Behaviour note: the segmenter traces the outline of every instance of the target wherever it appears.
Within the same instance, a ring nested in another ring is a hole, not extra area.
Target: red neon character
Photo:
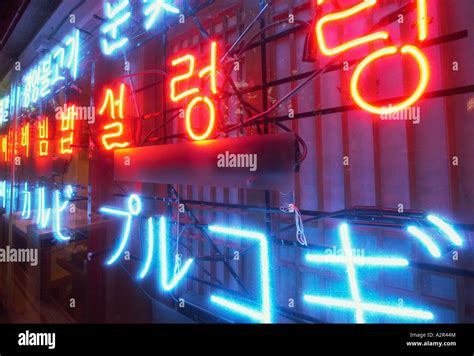
[[[429,81],[430,73],[428,60],[420,49],[413,45],[404,45],[399,48],[395,46],[390,46],[376,51],[368,56],[358,64],[351,79],[350,90],[353,98],[357,105],[366,111],[377,115],[386,114],[391,114],[402,110],[412,105],[418,101],[424,93]],[[381,58],[395,55],[399,53],[403,55],[408,55],[415,59],[420,73],[418,85],[414,91],[408,98],[401,102],[388,107],[379,107],[371,104],[364,99],[361,94],[359,88],[359,84],[360,78],[365,69],[371,64]],[[336,12],[323,16],[317,21],[315,30],[319,49],[325,56],[334,56],[364,44],[371,42],[390,39],[389,33],[383,31],[375,32],[352,40],[332,48],[328,47],[325,38],[325,27],[332,22],[340,22],[359,13],[370,10],[377,5],[378,0],[364,0],[348,9]],[[426,0],[416,0],[417,6],[417,16],[418,40],[423,41],[427,39],[428,35],[428,20]],[[327,1],[323,0],[318,0],[317,5],[325,5]]]
[[[61,114],[61,129],[62,135],[60,139],[60,154],[73,154],[74,134],[75,122],[77,115],[77,111],[75,105],[67,108],[67,113],[65,116],[63,111]]]
[[[109,109],[108,113],[110,118],[114,120],[123,120],[124,118],[123,110],[124,106],[125,84],[121,83],[118,97],[116,100],[113,90],[109,88],[106,91],[102,106],[99,111],[99,115],[103,115],[107,108]],[[108,124],[103,127],[107,133],[102,136],[101,140],[104,146],[107,150],[111,150],[115,148],[124,148],[130,145],[129,141],[124,141],[122,137],[124,133],[123,122],[117,121],[112,123]]]
[[[30,128],[30,124],[28,123],[22,127],[20,132],[21,134],[20,146],[24,148],[25,156],[25,157],[29,157],[29,146]]]
[[[186,109],[186,128],[187,132],[192,139],[197,141],[204,140],[209,137],[213,130],[215,125],[215,120],[216,112],[214,104],[209,97],[204,97],[198,95],[191,100]],[[200,89],[195,87],[184,91],[178,92],[178,85],[194,76],[195,66],[196,61],[194,55],[188,54],[172,61],[172,66],[174,67],[181,66],[187,62],[187,73],[174,77],[170,82],[170,97],[173,102],[178,102],[190,96],[193,96],[200,93]],[[213,94],[217,94],[217,43],[212,41],[211,46],[211,64],[200,71],[199,70],[198,77],[202,79],[209,79],[210,85],[210,89]],[[195,107],[200,104],[205,104],[209,111],[209,122],[206,130],[200,134],[196,134],[192,126],[192,114]]]
[[[47,117],[43,117],[39,119],[38,124],[38,133],[39,143],[38,141],[39,147],[39,155],[40,157],[44,157],[48,156],[49,152],[49,143],[48,138],[49,140],[48,118]]]
[[[1,145],[3,162],[8,162],[8,139],[7,135],[2,135],[1,138]]]

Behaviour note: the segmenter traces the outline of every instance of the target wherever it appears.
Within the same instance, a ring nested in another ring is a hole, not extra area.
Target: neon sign
[[[9,121],[10,111],[10,96],[8,95],[0,99],[0,126]]]
[[[107,207],[100,208],[100,212],[107,215],[111,215],[117,217],[122,217],[126,219],[125,227],[123,230],[121,239],[118,247],[111,257],[107,260],[106,264],[110,265],[114,264],[123,253],[127,244],[129,240],[131,230],[131,226],[133,218],[137,216],[141,211],[142,207],[141,203],[141,199],[136,195],[131,195],[128,200],[128,211],[125,211],[113,208]]]
[[[351,95],[358,106],[362,109],[370,113],[380,115],[388,115],[399,112],[411,106],[421,98],[425,91],[429,81],[430,75],[430,69],[428,61],[424,54],[417,46],[411,45],[403,45],[400,49],[395,46],[391,46],[380,49],[369,55],[358,64],[351,79],[350,87]],[[403,55],[410,55],[416,61],[420,75],[420,77],[417,87],[411,95],[400,103],[391,104],[386,107],[381,107],[373,105],[364,99],[359,88],[360,84],[360,79],[365,69],[380,59],[396,55],[398,52]],[[317,21],[315,29],[318,46],[322,54],[326,56],[335,56],[365,44],[378,41],[384,41],[390,39],[390,35],[384,31],[372,33],[346,42],[340,45],[331,48],[327,45],[325,33],[325,27],[332,23],[340,23],[362,12],[367,11],[377,5],[377,0],[365,0],[348,9],[328,14],[322,17]],[[427,39],[428,35],[428,20],[426,0],[416,0],[417,4],[417,25],[418,33],[417,40],[421,42]],[[318,5],[323,5],[324,1],[318,1]]]
[[[26,181],[24,185],[24,189],[22,192],[24,197],[23,200],[23,208],[21,213],[21,217],[24,219],[30,219],[31,215],[31,193],[28,189],[28,184]]]
[[[98,113],[103,116],[108,107],[108,113],[111,119],[116,120],[124,120],[124,115],[123,111],[124,107],[125,85],[123,82],[120,86],[118,98],[116,100],[113,90],[109,88],[106,91],[102,106]],[[107,132],[102,136],[101,141],[106,150],[111,150],[115,148],[125,148],[131,144],[127,141],[119,140],[124,134],[123,122],[117,121],[106,125],[102,128]]]
[[[344,223],[338,227],[338,232],[344,254],[340,255],[325,254],[310,252],[304,256],[308,264],[338,268],[344,268],[347,276],[351,298],[347,299],[313,294],[304,294],[303,299],[306,303],[318,305],[324,307],[353,311],[356,323],[364,323],[369,315],[384,315],[398,319],[408,319],[428,321],[435,321],[435,315],[430,311],[420,307],[406,307],[379,300],[366,300],[358,276],[359,269],[389,270],[405,269],[410,267],[410,262],[402,256],[379,255],[373,256],[358,255],[354,253],[348,224]],[[207,230],[217,237],[224,236],[228,238],[246,240],[259,245],[257,263],[259,294],[259,309],[252,306],[243,299],[235,298],[219,294],[211,294],[210,301],[228,312],[248,318],[253,321],[264,323],[269,323],[273,321],[272,287],[269,241],[265,235],[256,231],[249,231],[226,226],[209,225]],[[169,280],[171,270],[169,265],[167,237],[167,222],[164,217],[160,217],[159,224],[159,242],[155,243],[154,226],[154,220],[151,216],[147,221],[147,242],[142,265],[138,274],[138,279],[143,279],[149,272],[153,263],[155,245],[159,249],[157,266],[160,270],[160,287],[162,291],[168,292],[174,289],[184,278],[189,272],[194,261],[191,257],[181,266],[176,260],[173,275]],[[127,210],[123,210],[107,207],[100,209],[102,213],[124,219],[125,223],[117,247],[107,261],[107,265],[115,264],[124,251],[130,239],[132,223],[139,218],[142,211],[142,201],[138,195],[134,194],[128,197]],[[437,230],[445,236],[449,242],[457,246],[462,246],[463,241],[453,227],[441,218],[430,213],[426,218]]]
[[[442,256],[441,250],[431,237],[418,227],[414,226],[408,226],[407,231],[419,241],[429,252],[433,257],[438,258]],[[462,246],[463,242],[461,238],[458,234],[453,227],[437,216],[432,214],[427,216],[427,220],[439,229],[448,239],[451,243],[458,247]]]
[[[104,3],[104,11],[106,20],[101,29],[102,38],[101,39],[101,47],[102,53],[108,56],[115,55],[118,51],[123,50],[130,40],[125,34],[128,27],[128,22],[132,16],[131,7],[129,0],[115,0]],[[143,5],[144,27],[147,31],[154,27],[160,14],[165,12],[173,14],[179,14],[180,10],[172,4],[171,0],[142,0]]]
[[[105,23],[101,28],[102,37],[101,42],[102,52],[106,55],[112,55],[119,49],[125,46],[129,40],[128,38],[122,35],[121,27],[125,26],[131,15],[129,0],[123,0],[119,1],[115,1],[112,6],[111,2],[105,2],[104,8],[106,19]]]
[[[71,239],[71,236],[64,235],[62,232],[62,226],[61,221],[62,219],[61,214],[65,211],[71,200],[73,196],[73,188],[69,185],[65,187],[64,196],[65,194],[66,198],[62,203],[60,200],[60,194],[59,190],[54,191],[55,207],[54,211],[55,213],[54,220],[54,224],[53,231],[56,238],[60,241],[67,241]]]
[[[245,239],[258,242],[260,247],[259,260],[261,295],[261,310],[255,310],[246,305],[241,302],[235,300],[231,300],[220,295],[211,294],[211,301],[222,307],[239,314],[244,315],[255,321],[263,323],[272,323],[272,309],[270,292],[271,286],[269,254],[268,242],[266,236],[261,233],[241,230],[220,226],[213,225],[209,226],[209,230],[215,233],[229,236],[235,238]]]
[[[189,136],[194,140],[198,141],[207,139],[214,130],[216,114],[215,106],[209,97],[197,95],[187,106],[186,111],[186,130]],[[170,63],[174,67],[181,66],[187,63],[187,71],[183,74],[178,75],[171,79],[170,84],[170,97],[173,102],[179,102],[188,97],[199,94],[200,89],[196,87],[180,92],[178,90],[178,84],[179,84],[192,78],[195,70],[195,56],[188,54],[174,60]],[[198,77],[202,79],[209,79],[211,94],[217,94],[217,42],[211,42],[210,65],[204,68],[198,73]],[[195,132],[192,123],[192,115],[193,111],[197,105],[203,105],[207,106],[209,113],[209,118],[207,128],[200,134]]]
[[[108,207],[101,208],[99,212],[116,217],[120,217],[125,219],[125,223],[118,246],[112,256],[107,260],[106,265],[112,265],[116,263],[120,256],[124,253],[125,249],[129,242],[133,220],[142,212],[142,203],[139,196],[133,194],[128,198],[127,211]],[[161,277],[160,283],[162,290],[167,292],[173,290],[185,276],[193,263],[192,259],[187,260],[182,268],[175,264],[173,277],[169,281],[169,271],[168,252],[166,228],[166,219],[161,216],[159,226],[159,242],[158,246],[160,259]],[[153,218],[148,218],[147,248],[146,258],[142,268],[138,275],[139,280],[145,278],[149,271],[153,260],[155,246],[155,242],[153,222]]]
[[[434,320],[434,315],[430,312],[425,310],[419,309],[400,307],[396,307],[392,305],[377,303],[372,303],[363,301],[360,289],[360,284],[357,278],[357,271],[356,267],[387,267],[391,268],[398,267],[402,268],[408,266],[408,261],[402,258],[380,257],[358,257],[354,256],[350,238],[349,228],[347,224],[342,224],[339,228],[339,234],[344,252],[344,256],[334,258],[333,256],[312,254],[306,255],[306,259],[309,263],[339,265],[345,266],[350,288],[352,299],[342,299],[323,296],[311,295],[305,295],[304,300],[309,303],[338,308],[354,310],[356,323],[365,323],[364,313],[379,313],[392,316],[425,320]]]
[[[161,273],[161,283],[162,290],[166,291],[170,291],[174,289],[179,283],[187,273],[193,263],[193,259],[188,259],[185,263],[183,267],[179,267],[178,261],[175,262],[174,274],[170,282],[169,279],[169,270],[167,241],[166,226],[166,219],[161,216],[160,221],[159,250]]]
[[[153,26],[157,19],[159,14],[160,14],[161,10],[169,12],[175,14],[179,14],[180,10],[176,7],[172,5],[166,0],[143,0],[143,3],[149,5],[144,8],[144,14],[147,18],[145,25],[145,29],[148,30]]]
[[[24,151],[25,157],[29,157],[30,147],[30,124],[28,123],[24,125],[23,125],[20,130],[21,135],[20,146],[24,148]]]
[[[42,117],[38,120],[37,124],[38,130],[38,137],[39,139],[38,144],[38,148],[39,156],[41,157],[45,157],[49,155],[49,136],[48,121],[49,121],[47,117]]]
[[[74,136],[75,122],[77,115],[76,107],[74,105],[67,108],[67,113],[65,116],[63,111],[61,114],[61,129],[62,135],[60,139],[60,146],[59,150],[60,154],[73,154]]]
[[[8,136],[6,135],[2,135],[1,138],[1,146],[2,158],[3,162],[8,162],[9,158],[8,138]]]
[[[34,65],[26,74],[22,79],[22,86],[21,90],[22,98],[21,107],[26,108],[32,104],[36,104],[40,99],[44,98],[52,92],[54,86],[65,80],[67,75],[73,80],[77,80],[80,43],[79,30],[74,30],[71,35],[67,36],[59,45],[41,59],[38,64]]]

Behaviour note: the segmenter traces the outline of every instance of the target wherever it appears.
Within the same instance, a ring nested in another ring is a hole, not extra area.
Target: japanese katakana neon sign
[[[410,262],[405,256],[385,254],[381,255],[359,256],[355,254],[351,237],[350,227],[346,222],[338,226],[338,234],[344,254],[338,255],[308,251],[304,258],[309,265],[317,265],[328,268],[341,268],[345,269],[350,294],[350,298],[342,298],[329,295],[304,294],[303,299],[306,303],[318,306],[322,308],[337,309],[354,313],[354,321],[358,323],[367,322],[367,316],[382,315],[396,320],[401,319],[417,321],[436,321],[436,315],[425,306],[398,305],[396,300],[391,302],[384,299],[366,299],[359,275],[360,269],[387,270],[402,270],[410,267]],[[250,305],[244,300],[219,294],[211,294],[209,301],[227,312],[256,322],[269,323],[273,321],[273,301],[271,270],[271,251],[268,237],[259,232],[220,225],[209,225],[207,229],[216,238],[238,239],[243,241],[256,242],[259,247],[256,271],[259,283],[258,302],[259,308],[255,308],[254,303]],[[167,292],[174,290],[185,277],[191,273],[194,259],[190,258],[181,266],[180,260],[175,258],[174,268],[169,262],[168,226],[166,218],[160,216],[158,225],[155,218],[151,217],[147,219],[147,240],[142,265],[136,278],[141,279],[146,277],[153,263],[154,256],[158,257],[159,278],[162,291]],[[437,215],[428,214],[425,221],[431,225],[431,230],[447,239],[444,245],[426,231],[410,226],[406,229],[433,257],[438,258],[450,251],[451,246],[463,246],[463,240],[453,226]],[[111,266],[119,262],[130,242],[132,227],[140,223],[140,216],[143,210],[141,197],[133,193],[128,199],[126,210],[109,207],[103,207],[100,212],[123,221],[123,228],[116,247],[107,259],[106,265]],[[158,230],[158,242],[155,242],[156,236]],[[153,251],[158,248],[159,254]]]

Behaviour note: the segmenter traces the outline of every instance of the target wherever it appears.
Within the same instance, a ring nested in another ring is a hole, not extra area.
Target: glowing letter
[[[320,49],[325,56],[332,56],[366,43],[378,40],[386,40],[389,36],[387,32],[378,32],[353,40],[334,48],[328,48],[325,40],[324,31],[324,26],[329,23],[346,19],[377,4],[377,0],[366,0],[361,3],[347,10],[327,15],[323,17],[317,22],[316,29],[317,40]]]
[[[45,117],[40,119],[38,122],[38,137],[40,138],[39,145],[39,157],[48,156],[49,152],[49,144],[48,139],[49,135],[48,128],[48,119],[49,118]]]
[[[60,154],[72,154],[73,150],[72,146],[74,143],[74,133],[75,119],[78,114],[74,105],[72,107],[68,108],[66,117],[62,111],[61,115],[61,132],[68,132],[60,138]]]
[[[186,274],[193,263],[193,259],[188,259],[182,268],[174,268],[175,273],[171,281],[168,281],[169,270],[167,240],[166,225],[166,221],[164,217],[160,217],[160,222],[159,250],[160,261],[161,273],[161,288],[165,291],[169,291],[175,288],[177,285],[183,278]]]
[[[365,58],[357,67],[354,72],[351,82],[351,94],[356,103],[364,110],[377,115],[388,115],[402,110],[412,105],[421,98],[427,86],[429,79],[429,65],[427,60],[423,53],[416,47],[408,45],[401,48],[401,54],[410,54],[416,61],[420,70],[420,79],[417,87],[413,94],[407,99],[401,103],[387,108],[377,107],[370,104],[361,97],[359,90],[359,80],[364,69],[370,64],[380,58],[396,54],[398,49],[394,46],[384,48],[373,53]]]
[[[77,72],[79,52],[80,45],[79,36],[79,30],[75,30],[75,34],[71,36],[65,40],[65,46],[70,47],[69,54],[69,59],[67,63],[67,67],[70,71],[71,76],[74,80],[77,79]]]
[[[461,238],[456,232],[451,225],[447,224],[445,221],[438,217],[434,215],[428,215],[427,218],[429,221],[435,225],[443,232],[448,236],[449,240],[457,246],[462,246],[463,242]]]
[[[377,257],[361,257],[355,256],[351,244],[348,224],[340,224],[339,231],[339,235],[343,246],[344,256],[337,256],[310,254],[305,257],[307,261],[313,263],[325,263],[345,265],[352,297],[352,299],[344,299],[310,295],[304,295],[304,300],[309,303],[355,310],[356,323],[364,323],[364,312],[378,313],[400,317],[406,317],[425,320],[432,320],[434,317],[432,313],[423,310],[403,307],[398,307],[382,304],[363,302],[356,273],[356,266],[367,267],[404,267],[408,266],[408,261],[401,258]]]
[[[28,188],[28,184],[29,183],[25,182],[23,194],[24,195],[23,202],[23,209],[21,215],[21,217],[25,219],[29,219],[31,216],[31,192],[29,192]]]
[[[407,231],[418,239],[428,250],[432,256],[437,258],[441,257],[441,253],[438,247],[432,240],[429,236],[422,232],[421,230],[414,226],[408,226]]]
[[[428,35],[428,31],[427,27],[428,23],[427,6],[426,0],[417,0],[418,24],[418,32],[419,32],[418,36],[420,41],[423,41],[427,39]]]
[[[188,106],[186,110],[186,129],[189,135],[192,139],[197,141],[204,140],[209,137],[212,132],[214,128],[215,122],[215,109],[213,104],[211,100],[207,97],[197,97],[191,101]],[[209,107],[209,122],[208,127],[206,131],[200,135],[195,134],[194,130],[193,130],[191,121],[193,109],[197,104],[203,102]]]
[[[154,240],[153,223],[153,219],[149,217],[148,222],[148,227],[147,225],[148,230],[147,239],[148,237],[147,244],[148,248],[147,249],[147,255],[145,263],[140,273],[139,274],[139,278],[142,279],[147,275],[151,266],[153,259],[155,246],[154,248]]]
[[[210,231],[217,233],[259,242],[260,250],[260,259],[259,263],[260,275],[261,294],[262,298],[261,303],[262,307],[261,310],[255,310],[247,306],[242,304],[237,301],[233,301],[218,295],[211,295],[211,301],[225,308],[248,317],[259,322],[266,323],[272,323],[272,317],[271,312],[270,283],[269,256],[268,243],[265,235],[255,232],[246,231],[213,225],[208,227]]]
[[[134,194],[129,197],[128,202],[128,211],[125,211],[107,207],[100,208],[100,212],[106,214],[119,217],[124,217],[126,221],[125,225],[119,246],[115,252],[112,256],[106,263],[108,265],[112,265],[122,254],[128,242],[130,236],[132,220],[134,216],[140,214],[142,207],[140,197]]]
[[[6,207],[7,195],[6,185],[6,181],[4,180],[0,182],[0,198],[2,198],[2,206],[5,210]]]
[[[170,97],[173,102],[178,102],[186,97],[200,92],[198,88],[193,88],[183,92],[177,95],[176,85],[180,82],[191,78],[194,72],[195,64],[195,59],[193,55],[187,55],[180,58],[176,59],[172,61],[172,66],[174,67],[186,62],[189,62],[189,69],[187,73],[182,75],[177,76],[172,79],[170,83],[171,93]]]
[[[106,23],[102,26],[101,31],[105,37],[105,34],[113,40],[110,44],[107,38],[101,39],[102,51],[105,55],[111,55],[118,49],[123,47],[128,41],[128,37],[119,37],[120,32],[119,27],[123,25],[127,21],[131,15],[131,11],[128,11],[129,7],[129,0],[123,0],[117,3],[113,9],[112,6],[109,2],[105,3],[105,14],[107,19]],[[123,13],[120,15],[118,14]]]
[[[21,146],[25,148],[25,156],[28,157],[29,157],[29,142],[30,128],[30,124],[28,123],[21,128]]]
[[[145,4],[149,4],[144,11],[145,16],[148,18],[145,24],[145,29],[148,30],[152,27],[156,20],[161,9],[176,14],[180,13],[179,9],[167,3],[167,0],[145,0],[143,1]]]
[[[211,91],[213,94],[217,94],[217,43],[212,41],[211,46],[211,65],[203,69],[199,72],[199,76],[200,78],[204,78],[204,76],[208,75],[210,76],[211,86]]]
[[[124,116],[123,111],[123,107],[125,88],[125,84],[122,83],[120,87],[120,92],[119,97],[116,101],[113,91],[111,89],[107,89],[103,104],[99,112],[100,115],[103,115],[108,106],[109,108],[109,114],[112,119],[116,120],[116,114],[115,110],[118,109],[118,118],[123,120]],[[122,137],[123,133],[123,122],[116,122],[104,126],[104,130],[109,131],[116,131],[109,134],[104,134],[102,137],[102,142],[104,146],[108,151],[114,148],[124,148],[129,146],[130,142],[109,142],[110,139]]]
[[[70,199],[71,199],[73,194],[72,188],[69,184],[65,189],[65,194],[67,199],[61,205],[60,200],[60,193],[57,189],[55,192],[55,217],[54,234],[58,241],[65,241],[70,240],[71,236],[64,235],[61,231],[61,213],[66,209]]]

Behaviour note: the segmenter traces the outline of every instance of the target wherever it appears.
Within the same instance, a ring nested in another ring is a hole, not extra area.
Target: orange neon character
[[[213,94],[217,94],[217,43],[212,41],[211,46],[211,64],[207,67],[203,69],[199,72],[199,78],[203,78],[207,75],[209,75],[210,81],[210,85],[211,91]]]
[[[428,35],[428,27],[427,29],[428,24],[427,5],[426,0],[417,0],[417,11],[418,19],[417,18],[418,25],[418,37],[420,41],[423,41],[427,39]]]
[[[430,67],[427,59],[421,50],[417,47],[413,45],[402,45],[400,49],[394,46],[390,46],[376,51],[368,56],[359,63],[355,70],[351,79],[350,89],[352,97],[359,107],[368,112],[379,115],[396,113],[416,103],[422,96],[425,91],[429,81],[430,75]],[[381,58],[395,55],[399,52],[403,55],[409,55],[414,58],[418,66],[420,74],[420,78],[417,86],[415,90],[408,98],[401,102],[396,104],[391,104],[387,107],[378,107],[369,103],[363,99],[359,89],[360,78],[364,70],[372,63]],[[341,11],[324,16],[316,23],[316,33],[319,48],[324,55],[333,56],[344,52],[353,48],[373,41],[389,39],[389,34],[383,31],[370,34],[353,40],[333,48],[328,48],[326,44],[324,33],[324,26],[331,22],[341,21],[362,11],[369,9],[377,4],[377,0],[365,0],[360,3],[347,10]],[[426,0],[416,0],[417,4],[417,8],[418,40],[423,41],[427,39],[428,35],[428,17]],[[323,4],[324,0],[318,0],[318,5]]]
[[[2,146],[3,160],[4,162],[8,162],[8,139],[7,135],[3,135],[1,141]]]
[[[194,140],[204,140],[208,138],[214,129],[216,112],[215,107],[211,100],[208,97],[196,96],[188,105],[186,109],[186,129],[190,137]],[[172,66],[174,67],[186,62],[188,62],[188,73],[174,77],[170,82],[170,97],[173,102],[178,102],[187,97],[200,93],[200,88],[192,88],[177,94],[177,84],[193,77],[195,66],[195,57],[189,54],[172,61]],[[198,77],[202,79],[209,79],[210,85],[210,89],[213,94],[217,94],[217,42],[211,42],[211,55],[210,65],[199,71]],[[195,106],[200,103],[203,103],[207,105],[209,110],[209,122],[208,127],[203,134],[199,135],[195,133],[192,127],[192,113]]]
[[[400,111],[405,108],[410,107],[420,99],[426,88],[429,80],[429,65],[427,60],[421,50],[414,46],[407,45],[402,47],[400,52],[403,54],[410,54],[416,61],[420,71],[420,77],[418,85],[416,89],[411,96],[404,101],[395,105],[383,108],[372,105],[365,101],[360,95],[358,87],[360,77],[364,69],[371,63],[380,58],[396,54],[398,51],[397,47],[393,46],[381,49],[373,53],[367,57],[359,64],[355,70],[351,80],[351,93],[356,103],[365,110],[371,113],[379,115],[385,114],[386,115],[392,114]]]
[[[64,111],[61,115],[61,131],[64,133],[60,140],[60,154],[72,154],[73,150],[72,146],[74,143],[74,133],[75,119],[77,116],[77,111],[75,105],[67,109],[67,115],[64,115]]]
[[[186,62],[189,62],[188,66],[189,68],[187,73],[175,77],[171,80],[170,85],[171,90],[170,97],[173,102],[177,102],[183,99],[188,96],[199,93],[199,88],[193,88],[185,91],[177,95],[177,88],[176,90],[177,83],[184,81],[191,78],[194,72],[195,64],[195,57],[189,54],[177,59],[172,61],[172,66],[174,67]]]
[[[24,147],[25,149],[25,156],[28,157],[29,157],[29,144],[30,128],[30,124],[28,123],[21,128],[21,142],[20,140],[21,147]]]
[[[215,110],[214,105],[211,100],[207,97],[197,97],[191,101],[187,108],[186,113],[186,129],[188,133],[192,139],[197,141],[201,140],[205,140],[211,134],[215,124]],[[191,120],[191,115],[193,110],[195,106],[202,102],[208,105],[209,111],[209,122],[208,127],[204,133],[200,135],[196,135],[192,127]]]
[[[129,146],[129,143],[127,142],[120,143],[116,142],[111,143],[110,144],[109,139],[118,138],[122,136],[123,134],[123,124],[119,122],[114,122],[103,127],[107,131],[115,130],[115,132],[114,133],[104,134],[102,137],[102,142],[104,146],[107,150],[111,150],[115,148],[125,148]]]
[[[48,117],[43,117],[45,118],[41,118],[38,122],[38,137],[40,138],[39,145],[39,156],[42,157],[48,156],[49,152],[49,144],[48,140],[49,136],[48,127]]]
[[[125,84],[122,83],[120,86],[120,91],[119,96],[117,100],[115,100],[115,95],[111,88],[107,89],[103,104],[99,112],[100,115],[103,115],[106,109],[109,108],[109,116],[114,120],[118,119],[123,121],[124,117],[123,110],[124,106]],[[101,139],[101,141],[107,150],[111,150],[115,148],[123,148],[127,147],[131,144],[125,141],[123,142],[110,142],[123,136],[124,130],[122,122],[113,122],[115,123],[108,124],[104,126],[104,131],[113,131],[113,132],[104,134]],[[116,108],[118,112],[116,114]]]
[[[322,53],[327,56],[333,56],[341,53],[358,46],[378,40],[385,40],[389,38],[388,33],[384,31],[378,32],[349,41],[339,46],[330,49],[327,45],[324,34],[324,28],[326,24],[342,21],[347,18],[356,15],[358,13],[376,5],[377,0],[366,0],[349,9],[324,16],[316,23],[316,34],[319,47]]]

